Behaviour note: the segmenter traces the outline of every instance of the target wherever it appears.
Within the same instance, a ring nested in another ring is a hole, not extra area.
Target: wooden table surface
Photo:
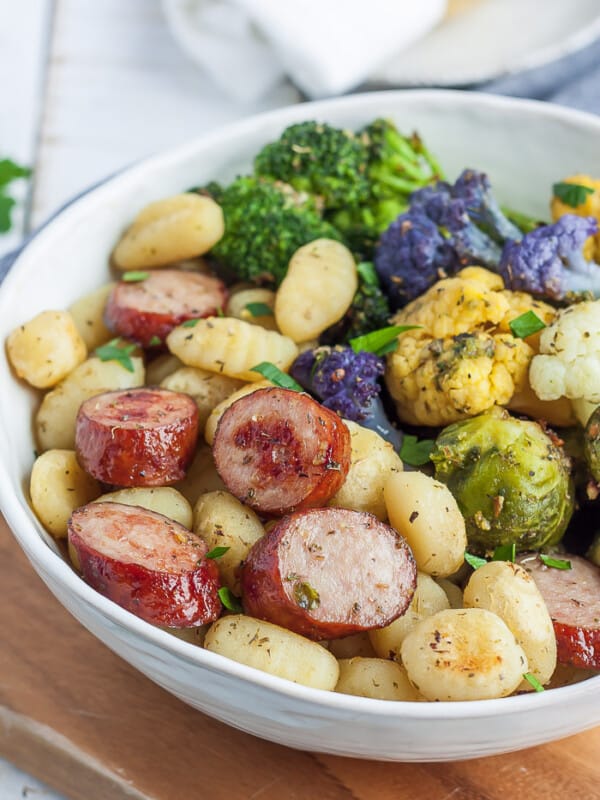
[[[297,752],[239,733],[192,710],[151,683],[93,638],[57,604],[25,560],[4,524],[0,522],[0,629],[4,638],[0,653],[0,754],[76,800],[120,800],[124,798],[242,800],[321,797],[325,800],[492,800],[516,797],[538,800],[600,799],[600,729],[567,740],[517,754],[463,763],[426,765],[384,764]],[[0,9],[0,158],[10,156],[34,168],[32,182],[19,188],[21,202],[12,234],[0,238],[0,255],[11,248],[70,197],[97,180],[151,152],[171,147],[228,121],[300,100],[295,88],[284,82],[260,102],[249,107],[224,97],[179,50],[166,28],[158,0],[3,0]],[[13,800],[7,789],[0,772],[0,800]]]

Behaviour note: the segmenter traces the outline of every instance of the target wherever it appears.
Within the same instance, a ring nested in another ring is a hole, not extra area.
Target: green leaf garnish
[[[239,601],[239,598],[234,595],[228,587],[224,586],[218,590],[218,595],[224,607],[235,613],[241,613],[243,609]]]
[[[147,271],[127,271],[121,276],[121,280],[125,282],[140,282],[146,280],[150,275]]]
[[[539,682],[535,676],[530,673],[524,673],[523,678],[530,683],[530,685],[534,688],[536,692],[541,692],[545,691],[543,685]]]
[[[516,543],[512,543],[507,545],[501,545],[496,547],[492,557],[492,561],[507,561],[514,562],[516,557]]]
[[[161,346],[162,342],[161,338],[156,335],[153,335],[150,340],[148,345],[152,347],[157,346]]]
[[[320,597],[319,592],[308,583],[304,582],[299,582],[294,587],[294,596],[299,607],[305,610],[312,610],[318,608],[320,604]]]
[[[402,460],[411,466],[422,466],[429,462],[431,453],[435,444],[434,440],[425,439],[420,440],[415,436],[405,434],[403,438],[399,454]]]
[[[6,193],[7,187],[15,180],[28,177],[32,174],[30,169],[19,165],[9,159],[0,160],[0,233],[6,233],[12,226],[11,214],[13,209],[17,202]]]
[[[205,557],[208,559],[215,559],[220,557],[224,555],[230,548],[229,546],[217,546],[208,552]]]
[[[262,362],[252,367],[250,371],[257,372],[276,386],[304,393],[304,389],[289,375],[280,370],[278,367],[270,362]]]
[[[541,553],[538,553],[539,557],[543,564],[549,567],[555,568],[561,570],[571,570],[572,566],[571,561],[567,560],[559,559],[551,557]]]
[[[120,363],[127,371],[134,372],[134,366],[130,355],[135,351],[137,346],[134,344],[118,344],[123,341],[117,337],[106,344],[96,348],[95,353],[100,360],[104,362],[109,361],[115,361]]]
[[[566,205],[572,208],[575,208],[584,203],[588,195],[593,194],[595,190],[592,188],[578,184],[567,182],[554,183],[552,187],[553,194]]]
[[[488,563],[486,559],[474,555],[467,552],[465,552],[464,557],[465,561],[475,570],[483,566]]]
[[[412,325],[397,325],[395,326],[388,326],[358,337],[349,340],[349,344],[354,352],[371,352],[377,355],[382,355],[397,348],[397,337],[403,332],[423,327]]]
[[[194,327],[198,324],[199,320],[198,318],[193,318],[187,320],[182,323],[182,327],[184,327],[189,328]]]
[[[364,284],[368,286],[379,286],[379,281],[373,262],[360,262],[357,266],[357,274],[361,277]]]
[[[269,316],[273,316],[273,309],[265,303],[259,302],[253,302],[246,304],[245,309],[254,317]]]
[[[546,325],[531,309],[508,323],[514,337],[523,339],[545,328]]]

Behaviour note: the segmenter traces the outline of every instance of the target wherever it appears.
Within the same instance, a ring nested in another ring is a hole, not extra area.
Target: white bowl
[[[52,540],[42,529],[28,505],[27,482],[34,456],[30,422],[37,397],[13,378],[5,357],[0,362],[0,507],[32,565],[55,596],[86,628],[148,677],[190,705],[218,719],[259,736],[296,748],[375,759],[405,761],[450,760],[484,756],[528,747],[582,731],[600,723],[600,677],[565,688],[503,699],[464,703],[393,703],[313,690],[265,674],[179,640],[128,613],[87,586],[63,560]],[[213,178],[228,179],[247,168],[258,148],[292,122],[312,118],[354,128],[378,116],[391,116],[405,132],[418,129],[452,178],[466,165],[488,171],[500,199],[517,209],[546,217],[551,183],[575,171],[600,175],[600,119],[540,103],[445,91],[408,91],[367,94],[284,109],[243,121],[167,153],[148,159],[91,191],[64,210],[31,240],[0,289],[0,338],[42,309],[67,307],[74,299],[107,280],[107,255],[125,225],[145,203]]]

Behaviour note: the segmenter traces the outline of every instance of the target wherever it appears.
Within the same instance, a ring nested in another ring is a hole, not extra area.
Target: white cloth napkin
[[[376,68],[389,58],[424,35],[443,18],[447,0],[163,0],[163,6],[171,31],[186,52],[209,72],[221,88],[237,100],[256,101],[286,74],[310,98],[324,97],[349,91],[365,81]]]

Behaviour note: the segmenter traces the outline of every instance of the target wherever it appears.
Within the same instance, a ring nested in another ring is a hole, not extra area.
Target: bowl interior
[[[440,91],[409,91],[376,93],[298,106],[246,120],[173,151],[150,159],[113,178],[69,206],[31,240],[0,289],[0,336],[3,340],[12,329],[44,309],[65,309],[71,302],[109,279],[107,260],[117,238],[136,213],[146,203],[212,179],[226,180],[248,169],[258,148],[292,122],[312,118],[355,129],[379,116],[390,116],[404,132],[419,131],[451,180],[466,166],[487,171],[500,202],[546,220],[552,183],[574,172],[600,174],[600,121],[590,116],[532,102],[510,100],[482,95]],[[171,638],[110,604],[79,581],[57,555],[58,550],[28,507],[27,486],[34,455],[31,418],[39,398],[13,377],[4,354],[0,364],[0,507],[28,556],[49,583],[62,586],[64,594],[75,592],[107,616],[154,642]],[[350,709],[358,707],[380,713],[381,703],[338,695],[322,702]],[[186,653],[189,659],[218,665],[212,655],[181,642],[172,642],[172,653]],[[235,665],[231,673],[282,691],[277,680],[258,679],[253,670]],[[435,711],[421,704],[421,715],[461,716],[457,706],[445,713],[440,703]],[[582,690],[581,686],[557,690],[561,703]],[[513,706],[531,707],[532,696],[501,701]],[[289,692],[308,698],[303,688],[291,685]],[[402,717],[401,707],[386,711]],[[588,682],[598,688],[600,678]]]

